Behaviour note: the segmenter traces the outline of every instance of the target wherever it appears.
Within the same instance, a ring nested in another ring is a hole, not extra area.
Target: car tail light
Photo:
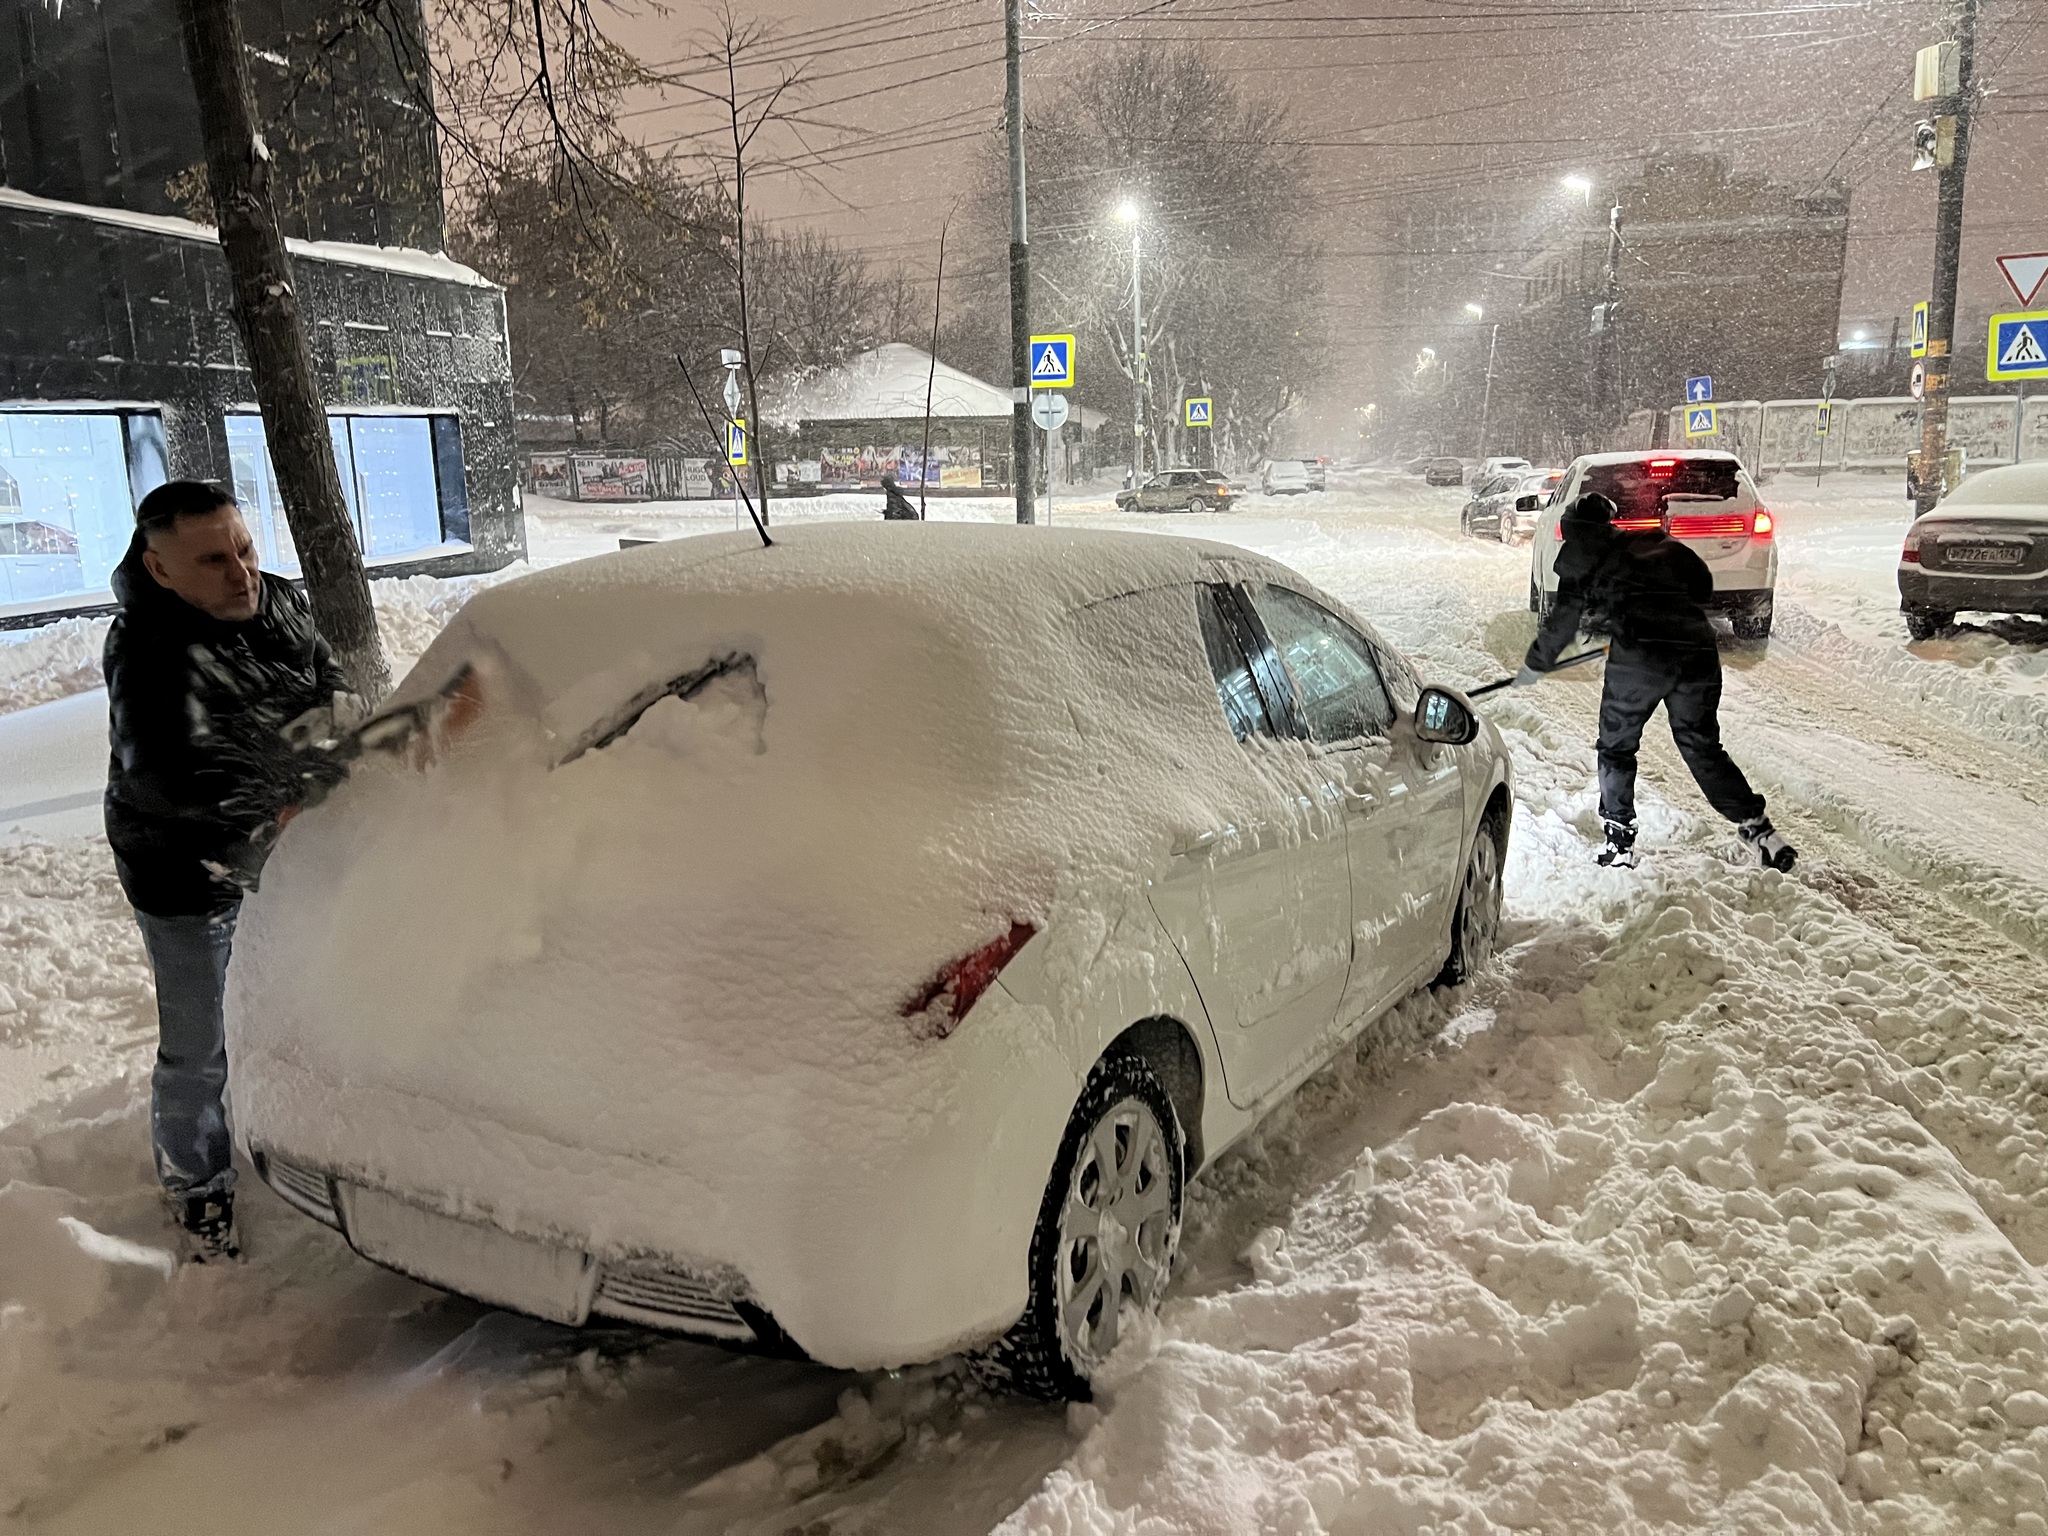
[[[1674,477],[1679,461],[1675,458],[1653,458],[1647,462],[1647,472],[1650,479],[1670,479]]]
[[[1774,516],[1766,509],[1759,508],[1754,515],[1752,532],[1754,536],[1761,539],[1769,539],[1774,536]]]
[[[1675,537],[1698,539],[1748,537],[1751,532],[1751,519],[1745,514],[1692,514],[1671,516],[1667,530]]]
[[[1905,537],[1901,555],[1901,563],[1921,564],[1921,535],[1916,528],[1908,532]]]
[[[900,1007],[901,1016],[919,1023],[914,1031],[922,1038],[945,1039],[961,1023],[987,989],[1038,931],[1034,923],[1013,920],[1006,933],[944,966]]]
[[[1656,516],[1640,517],[1612,519],[1611,526],[1618,531],[1630,532],[1658,530],[1664,526],[1663,518]]]

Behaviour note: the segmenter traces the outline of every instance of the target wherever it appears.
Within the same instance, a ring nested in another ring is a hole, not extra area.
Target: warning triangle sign
[[[2037,334],[2035,324],[2029,323],[2017,327],[1999,359],[2000,369],[2012,369],[2048,365],[2048,351]]]
[[[2001,256],[1997,258],[1998,265],[2022,306],[2030,306],[2048,276],[2048,252]]]
[[[1060,379],[1064,378],[1066,374],[1065,360],[1058,348],[1049,345],[1041,348],[1037,366],[1034,371],[1034,377]]]

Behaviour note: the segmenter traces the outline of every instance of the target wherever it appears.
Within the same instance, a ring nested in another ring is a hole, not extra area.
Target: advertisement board
[[[648,461],[643,457],[624,457],[580,453],[572,456],[576,499],[587,501],[623,501],[646,500],[650,497]]]
[[[568,454],[536,454],[529,455],[529,489],[535,494],[563,500],[571,499],[573,493]]]
[[[878,486],[884,474],[894,475],[899,485],[956,488],[979,488],[984,482],[980,447],[934,446],[926,459],[919,444],[824,448],[818,462],[818,481],[825,486]]]

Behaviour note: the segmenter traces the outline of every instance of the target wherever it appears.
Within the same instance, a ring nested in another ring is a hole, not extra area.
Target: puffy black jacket
[[[329,706],[346,684],[303,596],[284,579],[265,573],[256,617],[242,623],[218,621],[158,584],[143,565],[139,534],[110,582],[120,608],[107,637],[103,660],[110,707],[111,758],[105,802],[106,827],[122,886],[136,909],[171,917],[218,911],[252,885],[280,809],[305,797],[298,764],[281,728],[315,707]]]
[[[1623,646],[1716,651],[1716,637],[1703,606],[1714,593],[1712,572],[1694,551],[1660,531],[1618,532],[1604,522],[1583,523],[1567,515],[1564,525],[1566,537],[1556,563],[1559,586],[1556,601],[1524,659],[1536,671],[1550,670],[1581,627],[1602,633]]]

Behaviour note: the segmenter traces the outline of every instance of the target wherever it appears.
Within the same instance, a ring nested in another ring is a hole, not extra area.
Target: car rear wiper
[[[708,662],[700,668],[642,690],[623,706],[600,722],[553,764],[558,769],[590,751],[606,748],[625,735],[654,704],[667,697],[688,701],[718,679],[741,672],[758,685],[756,663],[750,655],[734,652]]]

